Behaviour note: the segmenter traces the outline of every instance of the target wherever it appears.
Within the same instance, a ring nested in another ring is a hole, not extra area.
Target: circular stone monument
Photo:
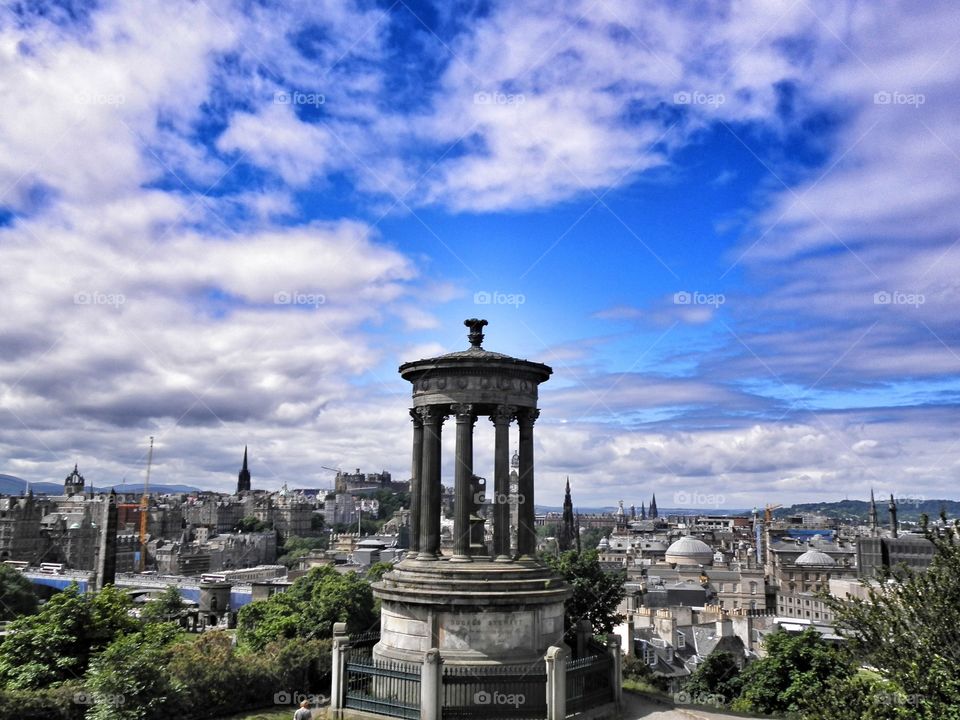
[[[374,592],[381,602],[381,637],[373,652],[375,659],[421,662],[430,650],[437,649],[445,665],[527,665],[542,660],[549,646],[563,643],[564,603],[571,593],[567,584],[536,558],[533,428],[539,412],[537,408],[538,386],[552,374],[551,367],[486,350],[482,347],[484,320],[470,319],[464,322],[469,329],[469,349],[401,365],[399,374],[413,385],[413,452],[411,480],[411,548],[406,558],[374,585]],[[441,492],[441,430],[446,418],[455,417],[456,449],[453,547],[450,555],[442,555],[440,547]],[[482,488],[473,471],[473,431],[478,416],[490,417],[495,433],[494,489]],[[519,426],[518,515],[516,553],[510,551],[510,486],[509,427],[515,419]],[[493,504],[493,549],[484,544],[482,519],[477,516],[481,498]]]

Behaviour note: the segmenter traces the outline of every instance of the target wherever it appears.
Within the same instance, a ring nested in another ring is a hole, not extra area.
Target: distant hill
[[[5,474],[0,474],[0,495],[19,495],[27,491],[27,482],[20,478]],[[192,486],[175,484],[171,485],[156,484],[150,487],[151,493],[164,494],[192,493],[199,492],[198,488]],[[30,483],[35,494],[59,495],[63,493],[63,483],[40,482]],[[99,493],[113,488],[119,493],[141,493],[143,488],[142,484],[127,483],[110,486],[100,486],[94,485],[94,491]]]
[[[26,492],[27,482],[20,478],[5,474],[0,474],[0,494],[9,495],[18,495],[22,492]],[[40,482],[32,484],[35,493],[44,493],[49,494],[62,493],[63,489],[63,485],[57,483]]]
[[[845,501],[797,504],[774,511],[774,517],[779,518],[804,514],[816,514],[841,520],[857,520],[865,522],[869,519],[869,502],[860,500],[844,500]],[[949,500],[922,500],[915,498],[901,498],[897,500],[898,521],[919,521],[921,514],[926,513],[931,520],[936,520],[939,516],[942,507],[951,519],[960,517],[960,502]],[[889,499],[877,498],[877,514],[879,524],[886,525],[889,521],[888,507]]]

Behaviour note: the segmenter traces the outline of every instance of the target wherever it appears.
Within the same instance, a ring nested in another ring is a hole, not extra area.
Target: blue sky
[[[59,480],[77,461],[96,484],[142,477],[147,437],[157,436],[156,478],[222,490],[232,487],[243,445],[250,445],[254,482],[262,487],[330,485],[324,465],[408,472],[408,389],[395,371],[400,362],[465,347],[465,317],[488,318],[487,347],[553,365],[538,426],[538,502],[558,505],[566,475],[582,504],[639,503],[655,491],[664,507],[704,491],[725,507],[888,494],[957,499],[960,334],[957,330],[960,130],[957,126],[958,19],[950,4],[826,2],[650,3],[616,2],[267,2],[15,3],[0,12],[0,471],[33,480]],[[479,423],[477,467],[492,464],[492,432]]]

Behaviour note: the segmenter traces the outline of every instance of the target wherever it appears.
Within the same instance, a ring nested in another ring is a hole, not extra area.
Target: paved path
[[[645,696],[625,691],[623,695],[624,703],[624,720],[744,720],[743,716],[738,716],[704,711],[699,709],[674,707],[651,700]]]

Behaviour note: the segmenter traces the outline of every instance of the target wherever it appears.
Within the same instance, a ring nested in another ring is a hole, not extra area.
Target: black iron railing
[[[613,659],[607,652],[569,661],[567,665],[566,690],[566,714],[570,715],[582,712],[589,708],[615,701],[615,693],[612,685]]]
[[[345,684],[344,703],[346,708],[398,718],[416,719],[420,717],[420,698],[421,668],[420,664],[379,660],[372,658],[372,648],[379,639],[379,633],[374,632],[351,637],[345,664]]]
[[[544,663],[540,662],[524,667],[502,667],[498,666],[465,668],[453,666],[445,666],[442,671],[443,693],[443,719],[507,718],[521,720],[541,720],[547,716],[546,695],[546,672]]]

